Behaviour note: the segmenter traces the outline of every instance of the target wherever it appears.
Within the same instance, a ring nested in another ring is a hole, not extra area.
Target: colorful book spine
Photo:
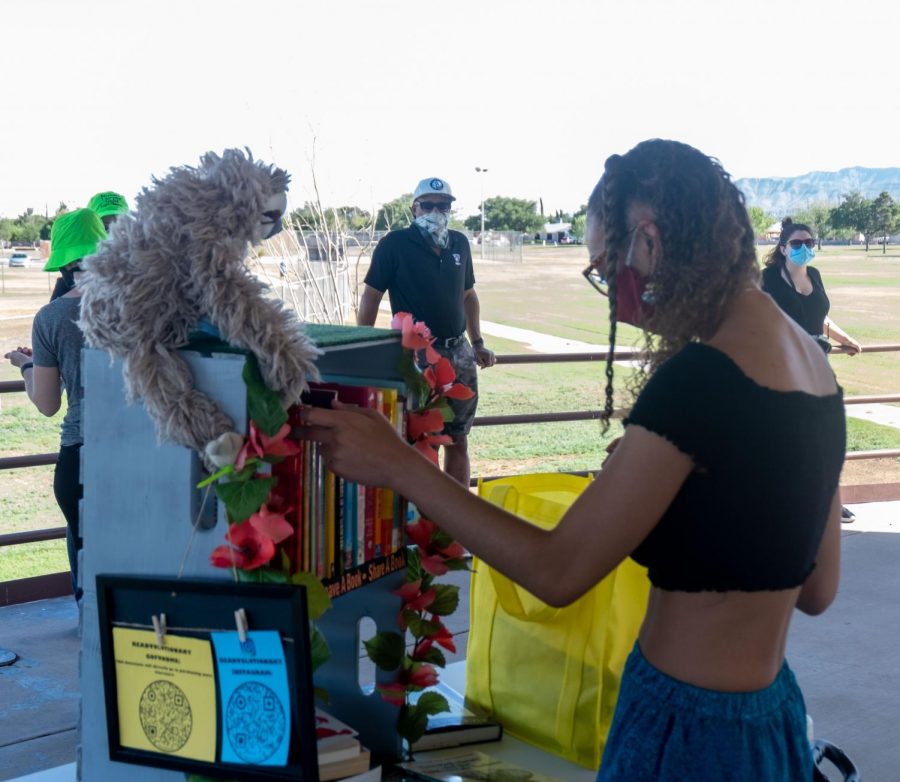
[[[313,573],[327,582],[338,579],[348,570],[394,553],[402,548],[404,519],[400,518],[405,501],[390,490],[363,486],[341,479],[326,468],[321,447],[315,443],[303,440],[299,454],[276,466],[276,472],[283,483],[278,491],[285,505],[294,509],[288,517],[297,532],[290,549],[293,570]],[[401,433],[404,428],[405,414],[404,384],[394,381],[351,379],[357,382],[312,383],[301,404],[329,407],[335,398],[345,403],[377,410],[384,414]],[[290,411],[292,426],[302,426],[297,409]]]

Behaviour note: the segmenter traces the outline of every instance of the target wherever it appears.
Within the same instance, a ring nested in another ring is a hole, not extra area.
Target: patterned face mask
[[[413,223],[424,233],[432,238],[439,247],[444,249],[448,246],[449,236],[448,224],[449,220],[449,214],[437,211],[433,211],[417,217]]]

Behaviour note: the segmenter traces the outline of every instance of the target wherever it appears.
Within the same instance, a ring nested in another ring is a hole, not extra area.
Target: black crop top
[[[780,391],[761,386],[747,376],[725,353],[702,343],[691,343],[657,369],[644,387],[626,421],[664,437],[693,459],[695,466],[662,518],[631,556],[649,569],[650,582],[661,589],[684,591],[754,591],[787,589],[801,585],[812,571],[844,460],[846,436],[842,389],[824,398],[798,391]]]
[[[813,289],[809,295],[799,294],[792,282],[786,281],[783,262],[765,268],[762,273],[762,289],[771,296],[782,310],[812,336],[822,335],[824,331],[824,321],[830,311],[830,304],[819,271],[813,267],[807,267],[808,276]]]

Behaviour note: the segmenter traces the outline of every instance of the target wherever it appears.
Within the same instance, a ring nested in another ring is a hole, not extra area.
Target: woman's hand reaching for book
[[[415,450],[402,441],[393,425],[378,411],[333,401],[331,409],[305,406],[300,417],[305,425],[299,432],[300,438],[321,443],[326,464],[330,470],[347,480],[372,486],[395,488],[398,476],[402,474],[406,460],[422,460]]]

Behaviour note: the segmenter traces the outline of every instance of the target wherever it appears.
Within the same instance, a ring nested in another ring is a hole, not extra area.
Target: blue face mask
[[[815,251],[804,245],[797,249],[789,248],[789,257],[791,262],[799,266],[803,266],[812,260],[815,256]]]

